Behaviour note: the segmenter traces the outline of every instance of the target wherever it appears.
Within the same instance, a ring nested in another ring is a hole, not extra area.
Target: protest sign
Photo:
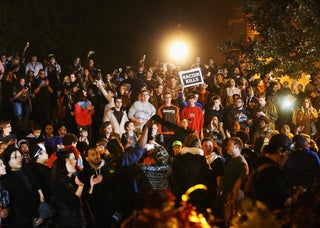
[[[203,83],[203,79],[202,75],[201,70],[200,68],[195,68],[185,71],[180,71],[179,74],[181,82],[182,83],[184,87],[188,87],[196,85],[201,84]]]

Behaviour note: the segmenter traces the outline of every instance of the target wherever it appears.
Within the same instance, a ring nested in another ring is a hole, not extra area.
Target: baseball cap
[[[177,140],[173,142],[172,147],[177,146],[183,147],[182,146],[182,142]]]

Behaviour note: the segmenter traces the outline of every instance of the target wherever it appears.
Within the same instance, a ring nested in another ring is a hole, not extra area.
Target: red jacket
[[[92,124],[92,112],[87,108],[92,106],[92,105],[90,101],[88,100],[86,101],[81,101],[75,104],[75,118],[77,125],[82,126],[88,126]]]

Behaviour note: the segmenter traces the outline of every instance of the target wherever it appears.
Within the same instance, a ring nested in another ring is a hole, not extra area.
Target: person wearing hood
[[[169,178],[170,186],[173,193],[176,197],[176,203],[179,203],[183,194],[189,189],[194,186],[201,184],[207,187],[208,191],[200,190],[195,191],[202,192],[200,195],[196,194],[195,198],[190,197],[190,202],[202,209],[211,206],[209,201],[210,189],[213,180],[210,176],[210,169],[204,156],[204,152],[201,148],[201,143],[198,134],[190,134],[185,137],[182,149],[180,155],[175,158],[172,165],[172,171]]]

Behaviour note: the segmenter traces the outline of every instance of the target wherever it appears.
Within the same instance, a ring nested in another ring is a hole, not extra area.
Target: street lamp
[[[183,60],[187,57],[188,53],[188,48],[185,42],[181,41],[174,41],[170,46],[169,52],[171,57],[178,62],[182,61]]]

